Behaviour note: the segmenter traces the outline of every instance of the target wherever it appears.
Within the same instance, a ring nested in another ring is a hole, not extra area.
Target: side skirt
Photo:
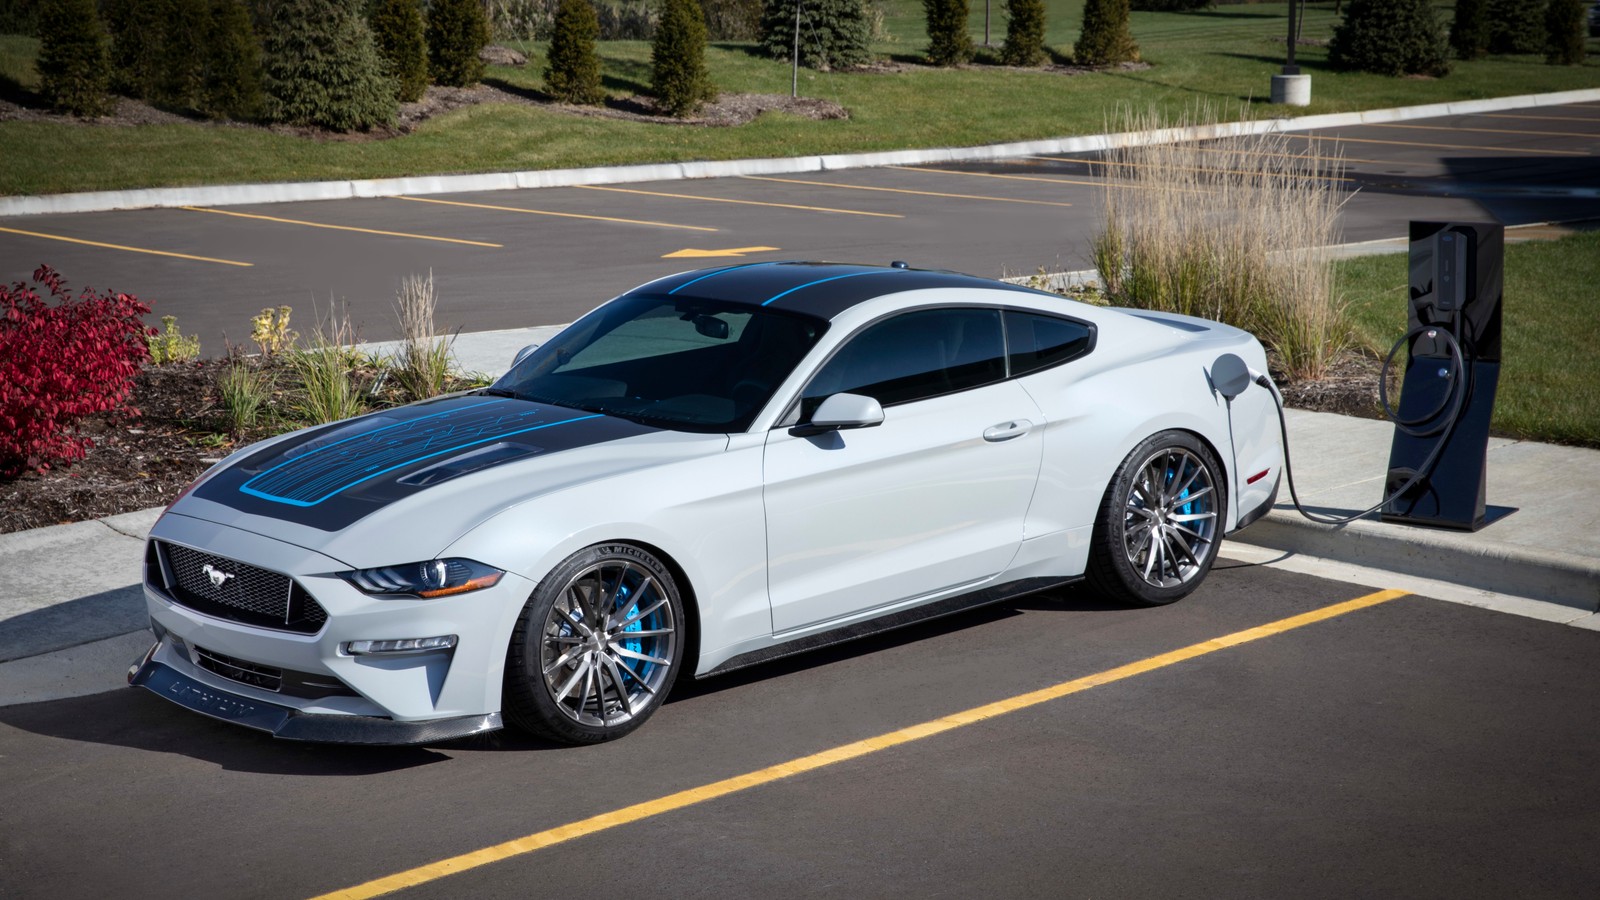
[[[946,598],[935,602],[793,639],[768,647],[735,656],[698,678],[704,678],[793,655],[877,634],[1081,581],[1083,576],[1065,578],[1043,577],[1024,579]]]

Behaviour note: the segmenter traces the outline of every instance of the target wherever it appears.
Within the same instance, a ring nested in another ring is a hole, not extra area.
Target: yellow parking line
[[[1406,596],[1406,591],[1386,590],[1209,640],[1136,662],[1005,699],[698,787],[689,789],[459,855],[323,895],[315,900],[370,898],[421,885],[493,863],[740,792],[1022,710],[1092,688],[1117,682],[1228,648],[1269,637]]]
[[[501,244],[425,235],[363,228],[359,227],[330,224],[207,208],[185,206],[180,208],[189,211],[208,213],[288,224],[385,236],[389,236],[492,248],[502,248]]]
[[[581,189],[623,193],[668,198],[779,208],[783,208],[827,213],[889,218],[905,218],[900,214],[883,213],[767,202],[671,193],[588,185],[581,185]]]
[[[1089,181],[1039,176],[1028,176],[993,173],[973,172],[914,166],[889,166],[885,168],[939,174],[1003,179],[1099,187],[1104,187],[1104,181]]]
[[[104,248],[205,262],[241,267],[252,267],[253,263],[205,257],[201,256],[100,242],[58,235],[0,227],[1,232]]]
[[[1498,114],[1474,114],[1475,117],[1506,119],[1519,119],[1549,121],[1580,122],[1600,122],[1600,117],[1572,116],[1548,116],[1504,113]]]
[[[581,219],[622,224],[639,225],[671,229],[707,232],[718,232],[717,228],[592,215],[515,207],[407,196],[397,196],[396,199],[480,209],[544,216]]]
[[[1449,149],[1488,152],[1504,152],[1531,155],[1554,155],[1587,156],[1586,151],[1576,151],[1467,145],[1463,145],[1368,139],[1339,136],[1336,140],[1340,143],[1361,143],[1439,149]],[[1307,140],[1330,140],[1327,136],[1286,133],[1285,136]]]
[[[853,185],[815,181],[758,176],[739,176],[745,179],[763,181],[854,190],[886,192],[945,198],[1015,203],[1064,207],[1071,207],[1071,203],[1061,202],[935,192],[872,186]]]
[[[1221,174],[1257,174],[1244,170],[1234,170],[1198,167],[1191,167],[1160,165],[1159,168],[1172,170]],[[1143,163],[1128,161],[1111,162],[1107,161],[1083,159],[1073,161],[1088,165],[1096,165],[1105,167],[1124,166],[1132,168],[1146,168],[1151,166]],[[1322,176],[1323,180],[1334,181],[1351,181],[1352,179],[1344,177],[1328,176]],[[1269,154],[1286,158],[1298,158],[1291,155]],[[1042,157],[1024,157],[1032,159],[1045,159]],[[1257,155],[1247,151],[1245,155]]]
[[[1420,163],[1410,163],[1391,160],[1383,160],[1359,158],[1342,156],[1325,156],[1306,153],[1270,153],[1269,155],[1291,158],[1302,158],[1317,161],[1328,161],[1382,165],[1424,165]],[[1196,147],[1200,152],[1221,153],[1236,153],[1241,152],[1224,148],[1204,147]],[[1337,143],[1336,140],[1329,139],[1328,143]]]
[[[1547,131],[1538,131],[1519,129],[1482,128],[1463,126],[1436,126],[1400,123],[1372,123],[1367,127],[1374,127],[1421,130],[1432,130],[1458,132],[1475,132],[1499,134],[1584,138],[1595,138],[1600,136],[1593,133],[1582,133]]]

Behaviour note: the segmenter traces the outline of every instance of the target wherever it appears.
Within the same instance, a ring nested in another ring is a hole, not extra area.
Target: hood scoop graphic
[[[543,452],[543,447],[501,442],[450,458],[397,479],[398,484],[419,487],[429,487],[472,472],[536,455]]]

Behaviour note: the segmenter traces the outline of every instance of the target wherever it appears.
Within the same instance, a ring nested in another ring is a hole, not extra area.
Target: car
[[[759,262],[674,274],[624,293],[523,354],[494,385],[275,437],[236,452],[190,485],[151,528],[142,579],[155,641],[128,680],[190,710],[299,741],[400,744],[443,741],[514,725],[553,741],[579,745],[622,737],[649,719],[681,675],[703,677],[1077,580],[1130,605],[1171,604],[1202,583],[1223,539],[1272,507],[1284,458],[1269,393],[1224,385],[1268,370],[1262,346],[1244,330],[1181,315],[1098,307],[1022,286],[942,271],[815,262]]]

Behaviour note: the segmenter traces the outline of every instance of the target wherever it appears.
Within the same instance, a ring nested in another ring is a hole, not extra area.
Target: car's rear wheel
[[[504,697],[507,716],[514,726],[563,743],[587,744],[620,738],[641,725],[661,704],[674,681],[682,653],[683,601],[670,571],[656,556],[637,546],[621,543],[592,546],[566,559],[543,580],[525,605],[508,648]]]
[[[1088,579],[1096,589],[1128,604],[1150,606],[1163,605],[1180,599],[1198,587],[1213,564],[1220,542],[1227,493],[1220,468],[1211,452],[1194,434],[1169,430],[1146,439],[1135,448],[1118,469],[1102,501],[1094,531]]]

